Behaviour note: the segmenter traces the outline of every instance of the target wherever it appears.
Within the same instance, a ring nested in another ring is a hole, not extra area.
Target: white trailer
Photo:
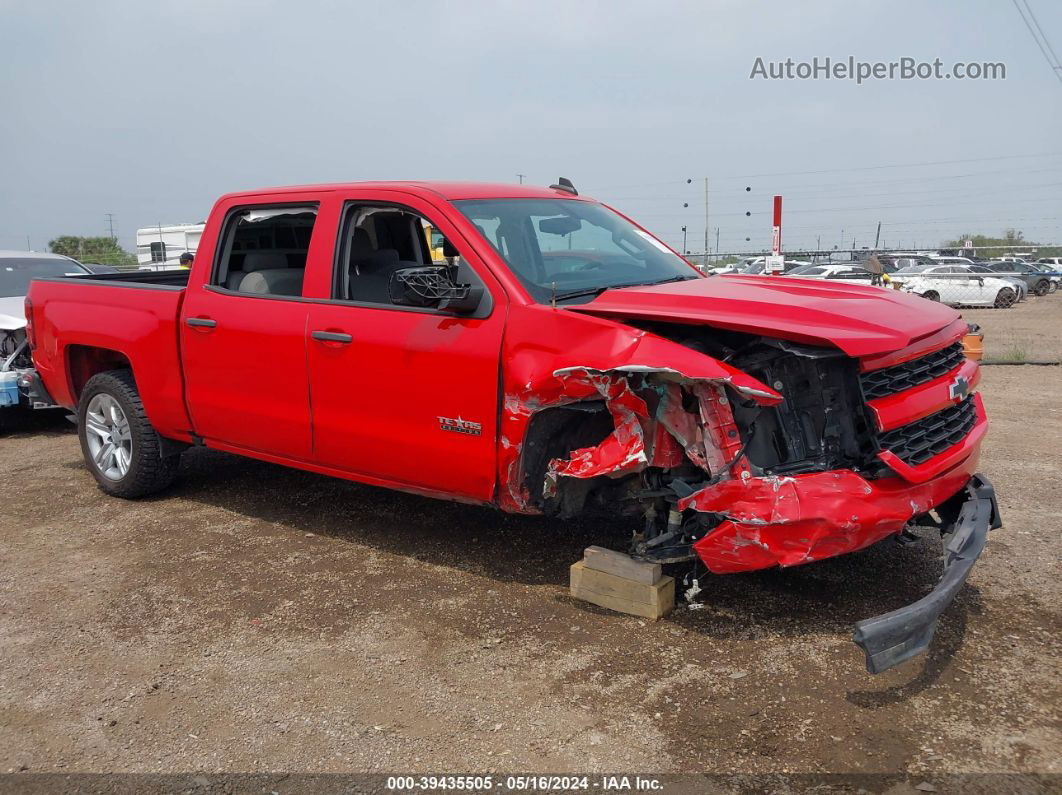
[[[162,270],[180,267],[179,260],[181,255],[187,252],[194,255],[198,247],[204,227],[204,222],[195,224],[159,225],[137,229],[136,246],[136,254],[139,268],[144,269]]]

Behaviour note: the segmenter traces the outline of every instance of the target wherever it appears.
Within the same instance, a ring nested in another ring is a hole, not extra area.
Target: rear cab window
[[[318,208],[316,204],[277,204],[238,208],[231,211],[226,219],[210,283],[214,287],[241,294],[293,297],[301,296],[310,241],[316,223]]]

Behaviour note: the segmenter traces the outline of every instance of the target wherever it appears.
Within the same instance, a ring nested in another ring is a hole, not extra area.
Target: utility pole
[[[876,232],[874,248],[877,249],[879,245],[880,236],[881,228],[881,224],[880,219],[877,226],[877,232]]]
[[[719,241],[720,229],[717,227],[715,231],[716,244],[715,247],[715,253],[718,254],[719,252]]]
[[[821,251],[821,235],[817,235],[816,241],[816,249],[817,251]]]
[[[704,177],[705,201],[704,210],[705,214],[704,239],[704,246],[705,254],[707,255],[709,247],[709,184],[708,177]]]
[[[683,225],[681,229],[683,234],[683,244],[682,248],[684,256],[689,253],[687,247],[687,226]]]
[[[112,213],[105,213],[108,222],[109,230],[109,235],[112,240],[115,239],[114,228],[114,217]]]
[[[28,234],[26,237],[27,249],[27,251],[32,251],[30,240],[30,236]]]
[[[518,176],[519,184],[523,184],[524,180],[524,179],[526,175],[521,173],[516,173],[517,178]]]

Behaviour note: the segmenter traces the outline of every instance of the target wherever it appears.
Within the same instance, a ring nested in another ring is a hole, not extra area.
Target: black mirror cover
[[[483,294],[483,288],[478,286],[454,284],[450,268],[441,266],[423,266],[399,269],[393,272],[389,282],[389,296],[393,304],[418,307],[434,307],[441,310],[462,313],[474,312],[478,307]]]

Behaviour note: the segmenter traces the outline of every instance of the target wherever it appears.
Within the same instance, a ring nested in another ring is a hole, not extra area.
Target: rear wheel
[[[1013,289],[1007,287],[999,290],[995,299],[994,304],[995,308],[1006,308],[1012,306],[1015,301],[1016,295]]]
[[[935,301],[935,302],[940,300],[940,295],[936,291],[930,290],[923,293],[921,296],[931,301]]]
[[[132,373],[128,370],[114,370],[95,375],[87,382],[80,399],[78,413],[79,438],[86,464],[102,490],[111,495],[126,498],[134,498],[160,491],[172,483],[177,473],[179,455],[162,456],[162,441],[146,416]]]
[[[1050,284],[1048,280],[1044,279],[1037,282],[1033,289],[1034,295],[1042,297],[1048,293],[1050,288]]]

